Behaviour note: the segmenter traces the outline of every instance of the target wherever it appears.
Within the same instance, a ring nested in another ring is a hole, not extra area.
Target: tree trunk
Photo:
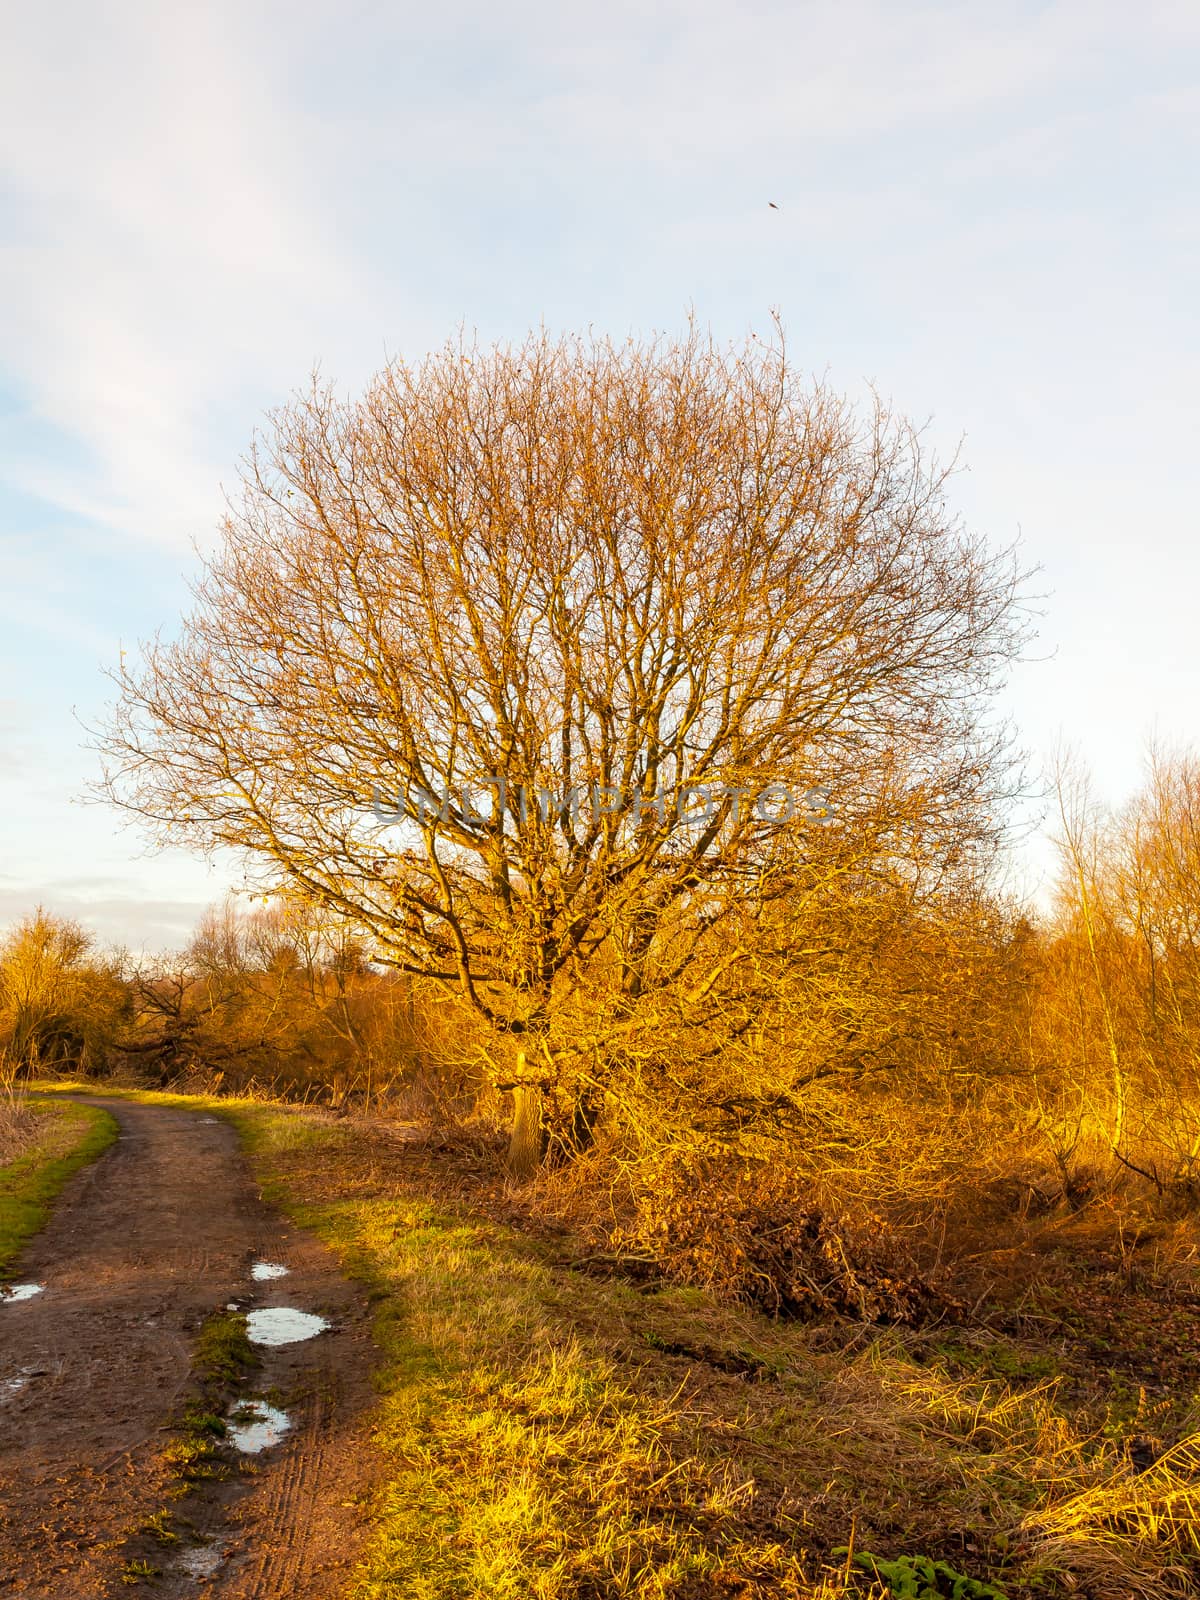
[[[543,1140],[541,1091],[535,1086],[519,1082],[513,1091],[513,1119],[508,1158],[508,1168],[511,1176],[518,1181],[524,1181],[533,1176],[541,1160]],[[524,1072],[525,1058],[523,1051],[518,1058],[518,1072]]]

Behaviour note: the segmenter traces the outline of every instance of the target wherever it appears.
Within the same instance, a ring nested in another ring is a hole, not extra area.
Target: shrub
[[[875,1323],[918,1324],[945,1310],[949,1302],[919,1271],[896,1234],[873,1217],[834,1216],[817,1204],[812,1189],[788,1167],[723,1158],[693,1159],[669,1157],[636,1200],[634,1216],[614,1235],[618,1248],[650,1254],[669,1278],[703,1285],[774,1316],[803,1319],[834,1314]]]

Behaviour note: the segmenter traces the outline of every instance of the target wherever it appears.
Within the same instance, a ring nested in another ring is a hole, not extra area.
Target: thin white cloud
[[[220,896],[192,900],[130,894],[124,884],[116,888],[85,879],[52,881],[41,886],[35,897],[22,887],[11,887],[0,881],[0,934],[30,915],[38,905],[54,916],[77,921],[92,931],[103,944],[122,946],[134,952],[174,950],[186,943],[208,905]]]
[[[74,13],[75,29],[65,37],[63,9],[30,8],[8,19],[0,87],[0,169],[15,200],[18,240],[0,260],[0,330],[11,376],[37,415],[77,442],[86,459],[67,478],[66,502],[139,533],[175,539],[208,527],[218,510],[218,464],[212,457],[214,410],[261,384],[263,371],[308,359],[305,334],[315,306],[353,301],[354,277],[320,220],[289,137],[289,108],[276,102],[269,72],[270,44],[229,9],[145,5]],[[14,461],[10,452],[6,469],[18,484],[44,493],[51,463]]]

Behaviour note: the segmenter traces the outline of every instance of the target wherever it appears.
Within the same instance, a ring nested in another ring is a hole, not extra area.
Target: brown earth
[[[113,1114],[122,1131],[112,1150],[71,1182],[47,1226],[22,1257],[20,1277],[45,1285],[31,1300],[0,1302],[0,1597],[4,1600],[84,1600],[130,1593],[139,1571],[158,1570],[149,1592],[165,1599],[208,1593],[232,1600],[330,1600],[342,1593],[362,1534],[370,1355],[367,1308],[326,1249],[262,1202],[229,1125],[202,1112],[95,1100]],[[207,1316],[235,1301],[242,1310],[284,1305],[322,1314],[333,1326],[309,1342],[268,1349],[249,1389],[287,1407],[293,1429],[277,1446],[255,1457],[241,1457],[224,1444],[218,1476],[184,1485],[170,1456],[181,1412],[194,1388],[191,1371],[194,1335]],[[289,1276],[265,1283],[251,1279],[251,1264],[259,1259],[288,1265]],[[164,1511],[175,1536],[161,1541],[141,1531]],[[209,1575],[193,1576],[188,1566],[214,1568]]]

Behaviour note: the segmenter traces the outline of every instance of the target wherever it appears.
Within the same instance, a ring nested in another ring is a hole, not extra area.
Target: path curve
[[[200,1593],[242,1600],[330,1600],[340,1595],[364,1530],[353,1506],[365,1489],[365,1430],[371,1395],[368,1314],[361,1295],[344,1281],[330,1252],[261,1201],[230,1125],[201,1111],[89,1098],[116,1118],[121,1136],[108,1152],[70,1182],[46,1227],[23,1253],[20,1277],[46,1285],[33,1299],[0,1304],[0,1596],[5,1600],[85,1600],[132,1592],[122,1581],[131,1535],[165,1507],[187,1517],[217,1563],[213,1575],[198,1580],[179,1569],[180,1548],[164,1546],[154,1593],[166,1599]],[[325,1315],[332,1330],[309,1342],[267,1352],[256,1387],[283,1395],[296,1426],[281,1446],[237,1467],[227,1483],[197,1486],[182,1502],[167,1459],[172,1423],[188,1393],[193,1334],[206,1316],[235,1299],[244,1308],[285,1304]],[[256,1259],[286,1263],[289,1276],[260,1284],[249,1273]]]

